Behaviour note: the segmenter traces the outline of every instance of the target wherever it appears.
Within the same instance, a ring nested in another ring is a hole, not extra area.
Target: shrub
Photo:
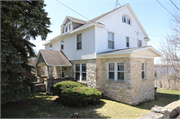
[[[81,84],[75,82],[69,81],[64,81],[59,83],[58,83],[52,86],[51,89],[56,94],[60,97],[60,99],[64,105],[71,106],[75,106],[79,107],[84,106],[90,104],[98,104],[96,103],[100,102],[101,96],[102,98],[102,93],[96,89],[94,88],[89,88]]]
[[[64,81],[57,83],[52,86],[51,87],[50,89],[52,93],[58,95],[60,98],[62,90],[65,90],[66,88],[71,89],[75,87],[85,87],[85,86],[76,82],[72,81]]]
[[[100,102],[100,100],[102,96],[101,91],[100,93],[97,89],[85,87],[76,87],[71,89],[69,88],[68,88],[62,91],[62,94],[60,100],[61,98],[62,103],[68,106],[77,106],[79,107],[84,106],[90,104],[95,104],[99,102]]]

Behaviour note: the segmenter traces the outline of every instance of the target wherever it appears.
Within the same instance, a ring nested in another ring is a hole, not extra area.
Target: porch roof
[[[38,66],[38,64],[43,63],[44,63],[48,66],[72,66],[71,62],[69,61],[67,57],[66,57],[62,51],[58,51],[46,50],[41,50],[43,49],[39,50],[38,57],[36,61],[36,64],[34,65]]]
[[[115,49],[103,52],[97,53],[97,56],[102,56],[105,55],[103,56],[107,55],[122,54],[130,53],[134,53],[139,51],[148,50],[152,51],[153,54],[157,57],[161,57],[162,55],[162,54],[151,46],[143,46],[141,47],[128,48],[122,49],[113,50]]]

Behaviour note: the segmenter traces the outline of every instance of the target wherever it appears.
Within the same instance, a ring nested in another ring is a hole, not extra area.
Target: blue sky
[[[119,3],[122,5],[129,3],[139,20],[150,38],[150,40],[148,44],[159,50],[160,45],[160,41],[166,40],[165,39],[165,37],[156,37],[159,36],[166,36],[166,32],[170,32],[170,28],[172,17],[156,0],[119,0]],[[102,14],[114,9],[115,4],[116,0],[59,0],[59,1],[78,12],[89,19],[95,18],[96,17]],[[50,17],[51,24],[50,28],[53,32],[49,34],[46,40],[47,41],[60,34],[60,27],[63,21],[67,15],[81,19],[88,21],[86,19],[74,12],[59,3],[55,0],[45,0],[45,4],[47,5],[45,8],[46,12],[48,12],[48,17]],[[162,4],[172,13],[176,10],[177,10],[170,0],[160,0],[158,1]],[[43,48],[45,47],[41,45],[46,41],[41,41],[40,37],[37,37],[36,41],[32,41],[37,47],[35,48],[37,52],[40,49],[45,49]],[[180,7],[180,0],[171,0],[179,7]],[[158,36],[153,36],[153,35],[157,35]]]

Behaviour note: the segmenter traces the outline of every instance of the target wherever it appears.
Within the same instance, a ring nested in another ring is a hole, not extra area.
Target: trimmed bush
[[[89,104],[98,104],[96,103],[100,102],[101,96],[102,98],[102,93],[96,89],[94,88],[89,88],[81,84],[71,81],[64,81],[59,83],[58,83],[52,86],[51,89],[53,93],[58,95],[63,104],[69,106],[74,106],[78,107],[85,106]]]
[[[75,106],[79,107],[88,105],[89,104],[95,104],[99,102],[100,102],[100,100],[102,96],[101,91],[100,93],[97,89],[85,87],[76,87],[71,89],[69,88],[64,89],[66,90],[62,90],[62,94],[60,98],[63,104],[69,106]]]
[[[50,89],[52,93],[59,96],[60,98],[62,90],[66,90],[66,88],[71,89],[75,87],[85,87],[85,86],[76,82],[72,81],[64,81],[57,83],[52,86],[51,87]]]

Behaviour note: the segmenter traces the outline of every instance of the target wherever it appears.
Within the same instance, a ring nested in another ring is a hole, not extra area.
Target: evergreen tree
[[[50,18],[47,17],[47,13],[44,8],[46,6],[43,1],[36,1],[28,0],[26,1],[1,1],[1,103],[4,104],[8,102],[12,102],[17,101],[23,96],[30,93],[29,89],[30,90],[33,91],[32,89],[33,85],[32,82],[34,78],[34,77],[31,72],[33,67],[28,64],[28,58],[34,57],[35,55],[33,48],[35,45],[30,42],[30,38],[36,39],[36,37],[40,35],[42,40],[46,40],[47,34],[51,32],[48,28],[49,28],[50,22]]]

